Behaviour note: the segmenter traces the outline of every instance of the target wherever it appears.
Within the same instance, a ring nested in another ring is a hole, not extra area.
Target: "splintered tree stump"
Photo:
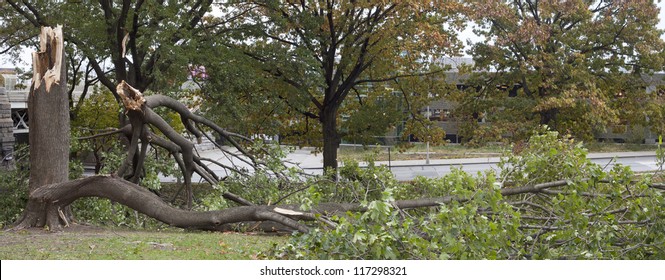
[[[42,27],[40,35],[40,51],[33,53],[33,82],[28,99],[30,158],[30,167],[29,188],[30,192],[44,185],[63,183],[68,180],[70,135],[69,109],[66,76],[64,41],[61,25],[55,28],[47,27]],[[42,227],[57,228],[69,224],[72,215],[68,207],[53,207],[41,201],[30,199],[18,224],[24,227]]]

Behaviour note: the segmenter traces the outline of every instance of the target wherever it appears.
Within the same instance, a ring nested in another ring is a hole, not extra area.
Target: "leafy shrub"
[[[105,198],[89,197],[79,199],[72,203],[71,207],[77,222],[87,224],[91,224],[99,226],[117,227],[138,228],[148,228],[153,229],[166,227],[166,225],[134,210],[126,206],[115,203]]]
[[[28,200],[27,179],[18,174],[14,171],[8,172],[4,171],[0,171],[0,207],[3,211],[0,211],[0,228],[11,225],[13,223],[19,218]]]

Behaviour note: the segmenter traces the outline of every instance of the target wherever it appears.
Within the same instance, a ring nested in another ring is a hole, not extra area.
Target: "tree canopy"
[[[475,7],[470,15],[477,25],[476,34],[484,38],[482,42],[475,44],[469,53],[474,57],[476,74],[469,79],[469,83],[479,86],[480,90],[470,90],[458,96],[463,114],[468,116],[480,113],[499,130],[495,135],[524,135],[525,130],[538,124],[546,124],[555,129],[585,138],[611,124],[625,123],[644,124],[649,118],[652,123],[663,122],[653,111],[643,111],[645,105],[656,97],[656,93],[648,93],[644,90],[648,85],[647,77],[657,71],[662,71],[664,65],[662,31],[658,29],[658,9],[653,1],[639,0],[615,1],[580,1],[484,0],[480,1],[468,1],[467,5]]]
[[[579,142],[543,128],[532,132],[521,154],[506,154],[495,169],[471,175],[458,168],[440,179],[419,178],[409,182],[397,182],[390,170],[370,163],[364,170],[353,164],[342,167],[338,175],[306,176],[273,156],[271,148],[229,131],[194,112],[174,98],[161,94],[145,95],[129,82],[150,87],[138,80],[121,80],[112,90],[121,101],[127,122],[120,128],[90,137],[124,134],[128,149],[114,173],[69,180],[70,135],[66,85],[65,36],[60,28],[42,27],[39,52],[33,55],[33,84],[30,95],[30,178],[16,183],[26,183],[29,190],[24,215],[16,221],[15,229],[38,227],[57,230],[75,221],[68,205],[83,197],[107,198],[173,226],[190,229],[223,231],[237,229],[238,223],[260,222],[270,230],[285,229],[298,232],[286,246],[276,249],[275,258],[410,259],[542,259],[663,258],[665,233],[662,173],[665,157],[660,138],[656,155],[656,173],[635,175],[628,167],[593,164]],[[383,102],[396,95],[410,109],[417,109],[443,89],[436,55],[455,49],[452,38],[445,37],[447,18],[436,12],[431,2],[398,2],[385,4],[324,2],[305,13],[306,2],[257,2],[238,4],[237,22],[232,25],[210,18],[216,35],[229,26],[234,36],[215,41],[207,51],[221,48],[219,54],[239,68],[253,71],[249,79],[236,83],[231,88],[263,89],[257,107],[281,104],[274,112],[279,116],[291,110],[320,123],[325,149],[339,145],[341,135],[354,129],[370,131]],[[627,62],[629,56],[611,46],[608,52],[594,54],[605,58],[554,63],[565,58],[566,48],[553,53],[534,51],[551,46],[534,37],[511,48],[534,46],[524,61],[519,89],[505,94],[532,107],[525,115],[562,126],[569,114],[588,109],[612,112],[611,96],[602,95],[603,90],[616,89],[615,100],[633,92],[627,85],[658,68],[660,56],[654,50],[636,53],[652,57],[639,65],[637,58],[613,69],[613,52]],[[150,149],[163,149],[173,156],[184,180],[188,210],[178,209],[142,186],[145,167]],[[204,129],[222,135],[238,152],[218,146],[229,162],[202,157],[185,133],[205,138]],[[195,210],[192,180],[194,173],[213,186],[214,192],[207,198],[216,200],[220,209]],[[334,32],[335,7],[347,7],[336,17],[353,28],[360,26],[379,33]],[[482,96],[497,88],[492,81],[474,91],[473,102],[485,102]],[[204,161],[245,176],[220,177]],[[497,66],[502,70],[470,80],[509,76],[513,67]],[[169,124],[161,112],[175,113],[183,128]],[[599,80],[619,78],[623,86],[579,78],[597,76]],[[135,65],[137,56],[120,55],[122,67]],[[442,28],[439,40],[421,28],[430,26]],[[413,26],[419,26],[403,34],[389,27]],[[562,100],[575,106],[546,108]],[[282,117],[293,127],[300,125],[297,119]],[[500,103],[496,111],[517,109]],[[623,9],[618,7],[612,20],[621,18]],[[126,35],[120,45],[124,51],[129,44]],[[317,35],[312,38],[300,35],[307,30]],[[375,103],[369,112],[358,106]],[[499,38],[492,44],[476,47],[494,49]],[[131,67],[113,70],[117,72],[131,73]],[[358,103],[345,103],[355,93]],[[368,114],[353,122],[354,113]],[[2,184],[13,181],[2,174]],[[338,120],[347,118],[346,125],[338,125]],[[98,95],[100,105],[109,101]],[[327,152],[328,166],[335,167]],[[513,80],[500,80],[500,87]],[[531,103],[524,97],[535,97]],[[521,34],[519,27],[512,34]]]
[[[291,136],[323,147],[324,167],[336,167],[337,149],[343,136],[382,135],[389,128],[405,119],[403,112],[411,112],[420,121],[415,112],[425,106],[424,101],[433,95],[434,73],[441,77],[440,66],[434,63],[436,58],[457,53],[461,46],[453,30],[463,24],[457,12],[461,5],[456,1],[393,1],[389,3],[370,1],[327,0],[323,1],[230,1],[231,8],[246,11],[232,26],[235,36],[221,44],[239,51],[232,61],[236,62],[233,67],[241,67],[243,75],[252,75],[250,84],[245,77],[234,84],[225,83],[227,93],[236,104],[249,103],[264,109],[247,115],[261,114],[261,117],[246,117],[265,123],[266,119],[281,129],[275,132],[287,137]],[[224,71],[211,71],[211,81],[215,80],[214,74],[225,75]],[[224,100],[223,96],[214,97]]]
[[[197,36],[209,29],[205,23],[205,17],[211,11],[212,0],[183,1],[97,1],[93,2],[79,1],[20,1],[8,0],[0,4],[0,29],[4,38],[0,43],[2,52],[19,52],[19,46],[33,46],[37,44],[35,39],[40,26],[54,26],[59,24],[67,26],[65,36],[70,66],[70,84],[77,84],[83,75],[89,84],[99,81],[119,99],[115,89],[117,83],[123,80],[142,91],[149,90],[160,91],[179,86],[186,78],[186,71],[191,55],[195,54],[199,42]]]

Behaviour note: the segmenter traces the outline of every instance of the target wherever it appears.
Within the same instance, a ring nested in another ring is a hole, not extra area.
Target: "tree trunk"
[[[337,155],[339,146],[341,142],[341,138],[337,130],[337,114],[338,108],[331,106],[326,106],[320,115],[320,120],[322,124],[323,132],[323,165],[324,171],[334,171],[338,168]]]
[[[29,124],[30,130],[29,134],[30,164],[29,191],[32,192],[43,185],[62,183],[68,181],[70,135],[69,112],[65,62],[62,30],[60,26],[54,28],[42,27],[40,35],[40,51],[33,53],[33,82],[28,101]],[[41,227],[58,228],[69,223],[71,212],[68,207],[54,207],[36,199],[30,198],[22,217],[18,222],[18,227]]]
[[[556,108],[551,108],[553,109],[548,109],[544,111],[539,112],[540,118],[540,124],[543,125],[547,125],[553,129],[556,129],[556,120],[558,113],[558,109]]]

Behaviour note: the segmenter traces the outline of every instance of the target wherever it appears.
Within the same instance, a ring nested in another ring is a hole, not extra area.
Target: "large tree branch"
[[[387,77],[381,78],[366,79],[358,80],[353,84],[356,85],[372,83],[379,83],[383,82],[392,81],[403,78],[422,77],[424,77],[436,74],[443,73],[444,70],[435,70],[435,71],[406,74],[399,74]]]
[[[99,197],[106,198],[124,205],[165,223],[177,227],[190,229],[213,230],[225,230],[228,224],[251,221],[273,221],[302,232],[308,232],[309,228],[284,215],[275,212],[276,206],[241,206],[218,211],[198,212],[184,210],[173,207],[163,202],[161,198],[146,189],[115,176],[93,176],[87,178],[75,180],[59,184],[46,185],[37,189],[30,194],[31,199],[35,199],[46,203],[54,207],[63,208],[79,198],[86,197]]]

